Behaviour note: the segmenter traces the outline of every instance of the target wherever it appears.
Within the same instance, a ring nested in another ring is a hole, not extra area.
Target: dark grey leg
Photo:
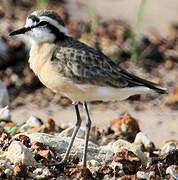
[[[91,121],[88,110],[87,104],[84,100],[83,105],[83,107],[86,113],[86,123],[85,138],[85,143],[84,148],[83,159],[82,164],[85,168],[86,166],[87,156],[88,142],[89,138],[89,134],[91,126]]]
[[[67,150],[63,159],[60,163],[65,164],[66,164],[69,156],[70,151],[72,146],[77,133],[81,125],[81,119],[78,107],[78,103],[76,104],[75,105],[75,109],[77,117],[77,122],[76,122],[72,136],[70,140],[70,142],[68,146]]]

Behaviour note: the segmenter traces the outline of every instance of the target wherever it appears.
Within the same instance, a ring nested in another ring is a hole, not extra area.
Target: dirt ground
[[[109,20],[113,18],[125,20],[134,29],[135,29],[137,20],[137,15],[139,7],[141,0],[109,0],[111,1],[105,0],[84,0],[86,1],[78,0],[71,0],[73,1],[68,0],[67,9],[68,9],[71,16],[71,18],[79,18],[79,17],[84,19],[87,20],[89,16],[88,15],[90,11],[90,9],[89,8],[97,9],[96,10],[96,14],[100,16],[101,18]],[[144,14],[144,19],[142,31],[145,34],[153,32],[158,32],[156,33],[160,34],[165,37],[171,33],[170,30],[170,24],[174,23],[177,21],[178,17],[178,1],[176,0],[171,0],[171,2],[167,0],[149,0],[147,1],[146,2],[146,6]],[[83,5],[87,5],[88,6],[83,6]]]
[[[110,120],[120,117],[123,112],[128,112],[132,116],[138,120],[142,131],[146,133],[149,137],[155,144],[160,145],[166,140],[171,139],[178,139],[178,118],[178,111],[172,111],[168,108],[164,107],[164,101],[154,100],[158,103],[155,106],[151,105],[151,101],[145,104],[139,104],[139,106],[143,107],[143,111],[136,111],[131,103],[125,102],[121,102],[97,105],[93,104],[90,105],[90,109],[91,115],[93,121],[93,125],[104,128],[108,127]],[[171,3],[167,0],[149,0],[147,2],[147,6],[145,14],[145,18],[143,26],[143,33],[147,33],[153,31],[155,31],[166,37],[170,32],[169,26],[178,18],[178,0],[172,0]],[[45,119],[51,117],[55,120],[57,124],[63,124],[64,126],[75,122],[75,115],[72,106],[64,108],[51,103],[48,107],[38,107],[38,105],[33,104],[29,104],[22,106],[18,107],[12,111],[12,119],[19,121],[23,121],[28,119],[32,115]],[[127,21],[134,29],[135,27],[137,14],[140,1],[136,0],[128,1],[130,0],[109,0],[101,0],[93,1],[95,0],[90,0],[91,5],[96,7],[96,11],[98,15],[105,19],[115,18],[119,19],[123,19]],[[83,1],[79,0],[70,1],[69,0],[66,6],[72,18],[82,18],[87,19],[88,15],[86,8],[83,5]],[[84,2],[89,4],[89,0]],[[176,79],[176,77],[168,77],[171,78]]]

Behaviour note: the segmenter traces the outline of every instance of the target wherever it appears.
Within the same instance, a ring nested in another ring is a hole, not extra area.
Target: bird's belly
[[[47,61],[43,66],[38,73],[38,76],[40,80],[45,86],[53,91],[53,92],[58,93],[62,95],[67,97],[73,101],[94,101],[98,100],[105,101],[111,101],[122,100],[126,99],[130,96],[137,94],[143,94],[147,93],[151,91],[149,88],[140,86],[141,87],[122,88],[102,87],[89,84],[78,84],[74,83],[71,79],[65,77],[61,74],[58,72],[58,68],[49,61]]]
[[[122,88],[115,88],[98,86],[90,85],[83,85],[75,84],[75,86],[82,90],[83,93],[77,96],[73,93],[66,95],[71,99],[78,99],[75,101],[94,101],[98,100],[103,101],[116,101],[116,100],[120,101],[126,99],[131,96],[134,95],[139,94],[143,94],[147,93],[152,92],[152,90],[146,87],[140,86],[140,87]]]

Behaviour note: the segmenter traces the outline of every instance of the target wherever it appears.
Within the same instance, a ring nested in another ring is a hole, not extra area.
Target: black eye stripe
[[[40,22],[39,22],[38,26],[42,26],[50,24],[46,21],[42,21]]]
[[[41,20],[36,16],[34,15],[30,15],[31,16],[27,17],[33,21],[38,22]]]

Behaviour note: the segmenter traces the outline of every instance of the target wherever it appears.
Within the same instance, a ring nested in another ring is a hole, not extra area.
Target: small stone
[[[125,113],[123,117],[118,119],[115,119],[111,121],[111,129],[115,131],[116,132],[120,132],[124,134],[125,134],[125,135],[130,142],[133,142],[137,133],[141,131],[140,130],[137,120],[132,117],[127,113]]]
[[[147,160],[147,158],[145,154],[137,147],[127,141],[120,139],[118,140],[117,141],[113,143],[112,148],[112,152],[115,153],[120,152],[125,149],[127,149],[127,150],[132,152],[141,159],[142,162],[146,162]]]
[[[161,149],[161,154],[167,153],[175,149],[176,149],[176,142],[178,145],[178,142],[172,141],[173,142],[169,141],[164,144],[164,145]]]
[[[70,168],[65,170],[66,175],[70,177],[70,179],[74,179],[72,178],[79,179],[92,179],[92,175],[89,169],[85,167],[81,166],[83,167]]]
[[[42,125],[42,121],[40,119],[33,116],[32,116],[27,120],[26,125],[27,123],[30,127],[34,127],[41,126]]]
[[[56,130],[55,129],[55,125],[56,127],[55,122],[52,118],[50,118],[45,122],[44,123],[45,127],[52,131]]]
[[[100,166],[98,170],[98,173],[105,175],[112,175],[113,174],[113,170],[110,166],[102,165],[104,166]]]
[[[37,163],[34,158],[31,151],[24,145],[23,146],[22,142],[17,141],[13,141],[8,148],[8,150],[5,155],[7,159],[11,160],[9,161],[15,164],[16,165],[20,164],[24,165],[33,166],[37,165]]]
[[[174,68],[175,64],[172,60],[167,60],[165,64],[166,69],[169,69],[170,70]]]
[[[33,172],[33,174],[37,175],[41,175],[43,173],[43,169],[41,168],[36,168]]]
[[[11,116],[10,109],[9,111],[8,106],[7,106],[3,108],[0,108],[0,120],[9,121]]]
[[[7,176],[11,176],[13,172],[12,171],[12,170],[8,168],[7,169],[6,168],[4,172]]]
[[[48,159],[52,158],[51,157],[51,155],[50,150],[41,150],[37,153],[44,157]]]
[[[16,165],[13,170],[14,171],[14,175],[17,176],[23,177],[27,176],[27,167],[24,165]]]
[[[62,131],[59,135],[59,136],[64,137],[71,137],[74,129],[74,127],[69,127],[71,128],[68,128]],[[77,133],[76,137],[84,139],[85,135],[85,133],[83,129],[79,129],[78,133]]]
[[[87,162],[87,166],[92,167],[97,167],[101,164],[99,162],[93,159],[94,160],[91,160]]]
[[[31,143],[31,148],[33,148],[39,150],[44,149],[44,147],[45,147],[43,143],[36,141],[35,141]]]
[[[26,147],[29,147],[30,141],[29,137],[24,135],[19,135],[17,139],[15,140],[18,140],[22,142]]]
[[[150,140],[147,135],[141,132],[140,132],[138,133],[137,134],[135,138],[134,143],[135,144],[143,144],[146,149],[152,147],[153,142],[151,141]]]
[[[3,170],[1,168],[0,171],[0,178],[5,179],[7,179],[7,177]]]
[[[170,168],[169,166],[166,170],[166,174],[170,174],[170,176],[177,180],[178,178],[178,173],[177,173],[175,168],[170,166]]]
[[[20,132],[24,132],[28,130],[31,126],[29,124],[25,124],[21,126],[20,131]]]
[[[123,150],[122,151],[115,154],[114,159],[115,162],[118,162],[122,164],[122,166],[124,173],[129,174],[135,174],[140,166],[141,166],[141,160],[132,152],[125,149]]]
[[[138,171],[137,174],[137,178],[140,179],[149,179],[150,175],[149,177],[149,174],[143,171]]]
[[[12,122],[8,122],[10,123],[6,123],[4,127],[4,128],[8,133],[8,130],[15,126],[16,125]]]
[[[79,157],[78,157],[74,155],[70,155],[69,158],[69,162],[73,163],[74,164],[78,164],[79,162]]]
[[[6,106],[9,106],[10,105],[9,101],[8,92],[6,87],[4,83],[0,80],[0,107],[2,108]]]

